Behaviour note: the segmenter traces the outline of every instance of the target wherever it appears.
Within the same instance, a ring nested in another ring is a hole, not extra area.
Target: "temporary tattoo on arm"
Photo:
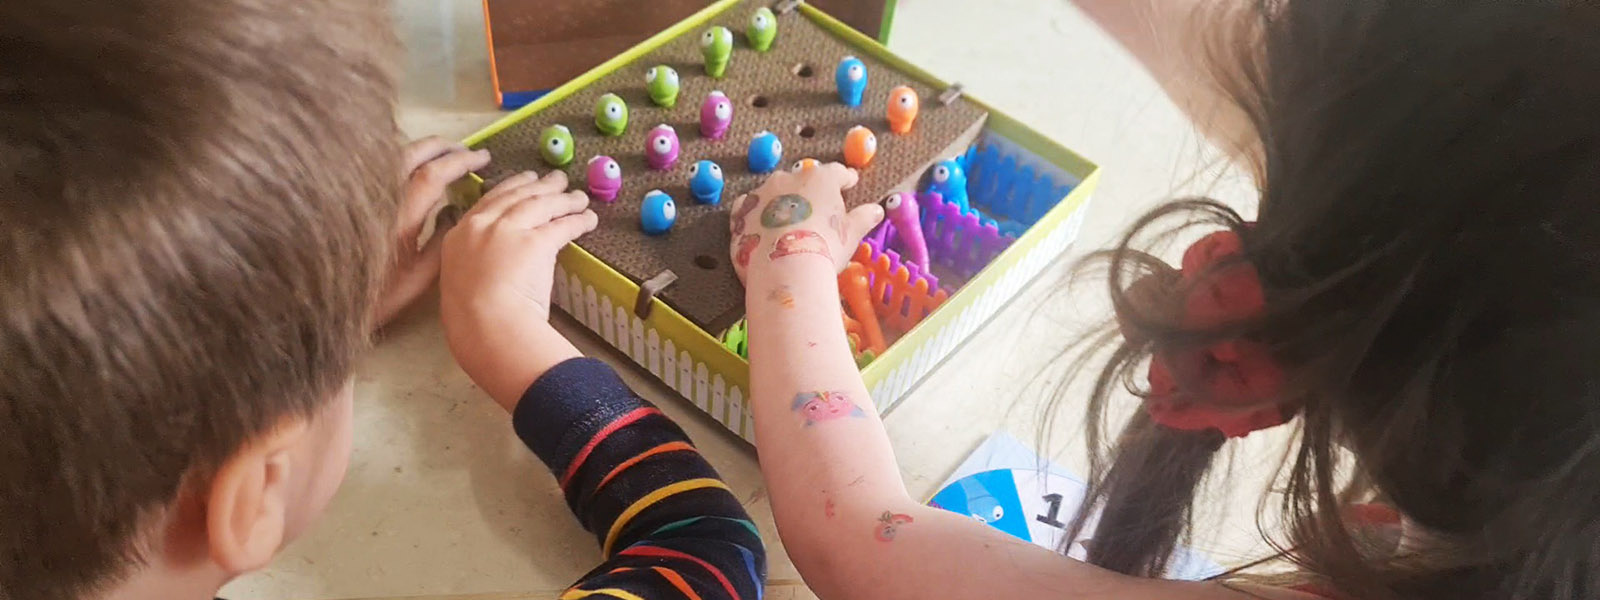
[[[810,202],[801,196],[793,194],[785,194],[774,199],[770,202],[762,213],[761,222],[764,227],[775,229],[794,225],[804,222],[812,215],[812,208]]]
[[[760,244],[761,238],[758,234],[747,234],[738,238],[738,248],[736,256],[737,265],[741,268],[748,267],[752,254]]]
[[[907,524],[913,523],[914,519],[909,515],[894,513],[885,510],[879,518],[874,530],[874,538],[881,542],[893,542],[900,528]]]
[[[832,261],[832,255],[828,244],[820,235],[813,231],[805,230],[795,230],[784,233],[777,241],[773,250],[769,255],[769,259],[774,260],[784,257],[801,254],[814,254],[819,255]]]
[[[795,305],[795,299],[789,287],[785,285],[780,285],[768,294],[767,299],[777,304],[784,309],[792,309]]]
[[[747,193],[735,201],[734,208],[730,216],[732,235],[737,238],[743,234],[748,216],[761,202],[759,195],[752,193]]]
[[[865,418],[865,413],[847,397],[842,392],[816,391],[814,392],[803,392],[795,396],[792,403],[791,410],[801,415],[804,419],[807,427],[817,423],[832,421],[848,417]]]

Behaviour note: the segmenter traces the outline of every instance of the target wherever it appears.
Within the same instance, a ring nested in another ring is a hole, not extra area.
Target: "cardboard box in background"
[[[498,106],[506,110],[518,108],[708,6],[708,0],[483,0],[491,69]],[[854,28],[886,44],[895,0],[812,0],[808,3],[827,11]]]

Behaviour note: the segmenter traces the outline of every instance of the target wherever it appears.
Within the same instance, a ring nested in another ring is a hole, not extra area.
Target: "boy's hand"
[[[568,243],[598,226],[598,216],[587,208],[590,199],[581,191],[564,192],[569,181],[562,171],[552,171],[540,179],[532,171],[514,175],[485,194],[444,237],[441,288],[441,317],[449,347],[461,367],[475,382],[508,411],[514,409],[523,392],[549,368],[580,353],[548,324],[556,254]]]
[[[471,171],[489,165],[490,157],[486,150],[472,151],[457,143],[437,137],[429,137],[411,143],[405,148],[402,201],[398,212],[393,262],[374,313],[375,324],[381,326],[394,318],[398,313],[428,290],[438,276],[441,256],[439,236],[434,236],[423,246],[420,237],[427,225],[446,203],[446,187]]]
[[[759,188],[737,199],[733,204],[731,219],[733,264],[742,281],[747,281],[750,271],[780,268],[800,261],[824,259],[832,263],[835,270],[842,269],[853,254],[861,239],[884,218],[883,208],[875,203],[863,205],[847,213],[841,191],[853,187],[860,180],[857,172],[838,163],[828,163],[796,172],[780,172],[771,176]]]

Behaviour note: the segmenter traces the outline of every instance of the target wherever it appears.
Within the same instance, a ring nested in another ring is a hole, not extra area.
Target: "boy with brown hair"
[[[374,327],[427,290],[447,259],[442,305],[453,348],[471,377],[513,413],[517,431],[559,476],[572,507],[606,545],[610,559],[567,596],[650,597],[660,590],[708,598],[758,595],[764,566],[761,544],[740,506],[673,424],[627,390],[605,366],[583,358],[545,322],[555,250],[596,225],[582,193],[565,193],[565,176],[518,176],[492,190],[441,243],[417,249],[418,232],[451,181],[488,164],[490,157],[435,138],[401,149],[394,122],[389,23],[380,3],[333,0],[9,0],[0,3],[0,356],[0,600],[203,599],[240,574],[263,567],[322,510],[342,480],[351,444],[351,373]]]

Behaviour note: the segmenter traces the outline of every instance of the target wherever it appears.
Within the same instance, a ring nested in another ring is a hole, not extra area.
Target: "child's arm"
[[[512,414],[516,432],[555,475],[570,508],[601,545],[607,560],[579,581],[563,598],[759,598],[765,574],[765,548],[742,506],[673,421],[636,396],[606,364],[583,357],[547,323],[554,258],[563,245],[597,225],[582,192],[562,194],[567,179],[558,170],[539,180],[529,175],[513,177],[489,193],[446,235],[441,282],[441,313],[451,351],[471,378]]]
[[[868,208],[845,217],[840,190],[854,183],[855,174],[834,163],[801,175],[779,174],[735,205],[735,263],[745,260],[753,406],[760,459],[785,547],[809,585],[825,598],[1158,598],[1237,598],[1236,594],[1215,585],[1150,581],[1123,576],[1067,558],[1006,535],[966,517],[923,506],[906,492],[887,436],[853,362],[842,324],[835,274],[844,254],[882,212]],[[760,239],[742,254],[739,239]]]

